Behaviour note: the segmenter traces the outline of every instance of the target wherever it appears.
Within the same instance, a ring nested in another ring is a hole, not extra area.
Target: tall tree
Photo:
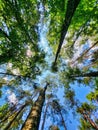
[[[55,59],[54,65],[55,64],[56,64],[57,59],[61,49],[65,36],[68,30],[68,28],[71,22],[73,16],[78,5],[80,1],[81,0],[68,0],[66,13],[63,25],[62,26],[61,35],[60,40],[56,54]]]
[[[31,130],[38,130],[41,116],[42,109],[45,99],[45,94],[48,84],[46,84],[45,88],[41,90],[40,91],[39,97],[38,98],[35,102],[31,110],[30,114],[29,114],[27,119],[22,129],[23,130],[28,130],[26,129]]]
[[[89,105],[85,103],[83,104],[82,105],[80,108],[79,107],[77,111],[80,112],[85,120],[90,123],[91,126],[97,130],[98,130],[98,125],[91,119],[91,115],[92,107]]]

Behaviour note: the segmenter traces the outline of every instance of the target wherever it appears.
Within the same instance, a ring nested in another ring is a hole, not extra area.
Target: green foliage
[[[84,111],[86,111],[90,112],[94,110],[95,106],[90,104],[90,106],[88,103],[84,102],[81,106],[81,108],[80,106],[77,110],[77,112],[81,112],[80,113]]]
[[[79,127],[80,130],[91,129],[89,130],[97,129],[96,119],[93,119],[92,121],[92,116],[96,110],[96,107],[94,105],[90,104],[89,104],[85,102],[85,103],[82,104],[81,107],[78,107],[77,112],[81,114],[82,118],[81,116],[80,121],[81,125]]]
[[[69,102],[70,106],[74,106],[75,104],[75,92],[73,90],[69,89],[68,88],[65,92],[65,97]]]
[[[8,104],[5,104],[1,106],[0,109],[0,120],[5,116],[9,106]]]
[[[83,80],[84,85],[89,85],[90,81],[91,83],[91,78],[89,77],[85,77]]]
[[[70,29],[73,30],[74,28],[74,32],[80,29],[81,27],[82,31],[81,34],[82,32],[84,36],[88,36],[90,35],[91,37],[96,35],[97,37],[97,33],[98,31],[95,26],[97,26],[97,12],[98,14],[97,9],[97,1],[95,0],[90,1],[88,0],[84,1],[86,0],[82,0],[79,5],[73,18],[72,23],[69,29],[70,31]]]
[[[78,67],[72,68],[69,66],[67,66],[66,69],[63,70],[60,74],[61,74],[61,78],[64,83],[66,84],[65,87],[67,86],[71,86],[69,85],[67,84],[70,84],[72,82],[73,84],[75,80],[76,82],[76,76],[81,75],[81,71]],[[77,80],[78,82],[78,79]]]
[[[93,130],[92,126],[84,119],[81,118],[80,121],[81,125],[79,126],[79,130],[85,130],[90,129],[88,130]]]
[[[49,32],[47,36],[48,39],[53,48],[56,49],[54,48],[55,44],[59,43],[60,33],[62,24],[64,19],[66,7],[67,3],[66,5],[67,1],[63,0],[62,1],[60,0],[56,0],[58,1],[50,0],[52,1],[48,1],[47,5],[49,9],[50,22],[49,31]]]
[[[98,21],[97,17],[98,13],[97,8],[97,0],[91,0],[93,1],[85,0],[87,1],[83,0],[82,0],[77,8],[73,17],[67,33],[68,33],[68,34],[65,39],[66,43],[62,49],[62,53],[64,56],[65,54],[68,60],[69,57],[71,61],[72,60],[75,53],[76,53],[77,49],[76,50],[77,45],[82,46],[80,45],[85,45],[87,42],[87,40],[92,41],[92,43],[96,41],[97,41],[98,34],[98,30],[97,25],[98,27]],[[77,60],[79,63],[83,63],[83,58],[86,58],[84,57],[81,58]]]
[[[95,82],[96,90],[98,90],[98,78],[95,78]]]
[[[32,77],[34,78],[36,71],[35,73],[36,64],[41,64],[45,63],[44,57],[45,59],[45,53],[41,51],[39,49],[37,44],[39,35],[37,29],[37,25],[39,21],[39,15],[38,11],[37,4],[39,4],[36,0],[32,1],[33,0],[26,0],[25,2],[20,0],[16,1],[9,1],[11,0],[5,1],[1,0],[0,13],[1,11],[0,17],[1,19],[0,24],[1,26],[0,31],[0,35],[3,37],[0,37],[0,64],[8,63],[12,63],[13,64],[13,68],[11,69],[19,69],[19,73],[23,75],[24,76],[29,76],[34,72],[34,75],[30,77]],[[28,49],[31,54],[27,54]],[[40,75],[40,72],[39,73]]]
[[[89,93],[86,97],[88,98],[86,99],[89,99],[91,101],[98,101],[98,91],[97,90],[94,92]]]

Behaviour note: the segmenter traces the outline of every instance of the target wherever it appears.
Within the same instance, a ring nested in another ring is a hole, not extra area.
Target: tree
[[[12,118],[4,129],[5,130],[11,129],[10,128],[12,124],[12,122],[13,124],[19,114],[21,113],[26,106],[26,104],[22,106],[19,111],[15,112],[14,117],[12,117]]]
[[[92,108],[91,106],[85,103],[79,108],[78,109],[77,111],[81,113],[85,121],[89,122],[89,123],[93,128],[97,130],[98,129],[98,125],[90,118],[91,114]]]
[[[36,129],[37,130],[39,127],[40,120],[42,109],[45,99],[45,92],[47,88],[48,84],[46,84],[45,88],[42,90],[40,90],[40,93],[38,98],[35,102],[32,108],[31,107],[31,111],[27,118],[27,119],[22,129],[23,130],[28,130],[26,129],[31,130],[33,129],[34,130]]]
[[[60,114],[62,124],[64,128],[64,130],[67,130],[65,122],[63,117],[62,110],[61,106],[60,105],[57,100],[53,100],[52,102],[52,106],[55,111],[59,114]]]
[[[66,8],[66,13],[63,25],[62,26],[61,34],[60,41],[56,54],[55,60],[54,64],[56,64],[56,62],[58,55],[60,52],[64,39],[68,29],[71,22],[71,20],[79,3],[81,1],[79,0],[75,0],[71,1],[73,0],[68,0],[67,9]]]

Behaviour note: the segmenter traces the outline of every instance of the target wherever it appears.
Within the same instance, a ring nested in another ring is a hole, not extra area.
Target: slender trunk
[[[62,114],[60,110],[60,114],[62,121],[62,123],[64,127],[64,130],[67,130],[64,119]]]
[[[16,114],[14,117],[13,119],[12,117],[12,119],[8,124],[3,130],[10,130],[10,128],[12,124],[15,120],[17,117],[26,106],[28,104],[25,104],[25,106],[24,104]]]
[[[9,119],[11,116],[12,115],[18,111],[14,108],[16,107],[14,106],[12,107],[8,110],[6,115],[2,117],[0,117],[0,121],[1,119],[0,123],[2,123]]]
[[[98,77],[98,71],[94,72],[86,73],[85,74],[75,75],[70,76],[71,78],[74,77]]]
[[[42,109],[45,99],[45,92],[47,88],[47,85],[49,84],[46,84],[45,88],[41,90],[38,98],[35,102],[31,110],[30,114],[29,114],[27,119],[22,129],[23,130],[38,130],[39,126],[40,120]]]
[[[62,123],[64,127],[64,130],[67,130],[64,119],[62,113],[61,109],[62,111],[62,109],[59,103],[57,102],[59,101],[53,100],[53,104],[52,104],[54,109],[60,114]]]
[[[49,103],[48,104],[47,102],[45,111],[42,124],[41,129],[42,130],[44,130],[44,128],[46,116]]]
[[[79,0],[68,0],[67,8],[64,22],[62,26],[61,35],[59,44],[56,54],[54,65],[55,65],[59,54],[64,40],[66,34],[68,30],[69,26],[71,22],[71,20],[79,3],[81,1]]]
[[[84,118],[91,124],[91,126],[97,130],[98,130],[98,125],[95,124],[97,123],[92,122],[94,121],[90,119],[89,116],[83,113],[82,113]]]

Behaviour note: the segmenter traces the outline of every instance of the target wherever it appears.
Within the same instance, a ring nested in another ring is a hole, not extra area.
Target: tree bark
[[[80,1],[81,0],[68,0],[67,8],[65,16],[65,19],[63,24],[62,27],[60,40],[56,54],[55,59],[54,65],[55,65],[59,54],[64,40],[66,34],[68,30],[70,24],[73,16],[78,5]]]
[[[27,119],[26,122],[25,121],[23,128],[22,126],[22,130],[38,130],[41,116],[42,109],[45,99],[45,94],[48,84],[49,83],[47,83],[44,89],[41,90],[38,98],[35,102],[31,110],[30,114],[29,114]]]
[[[98,71],[94,72],[86,73],[85,74],[73,75],[69,76],[72,78],[73,77],[98,77]]]
[[[82,113],[82,114],[85,120],[86,119],[91,125],[91,126],[97,130],[98,130],[98,125],[95,124],[97,123],[93,122],[93,120],[89,118],[89,116],[84,113]]]

